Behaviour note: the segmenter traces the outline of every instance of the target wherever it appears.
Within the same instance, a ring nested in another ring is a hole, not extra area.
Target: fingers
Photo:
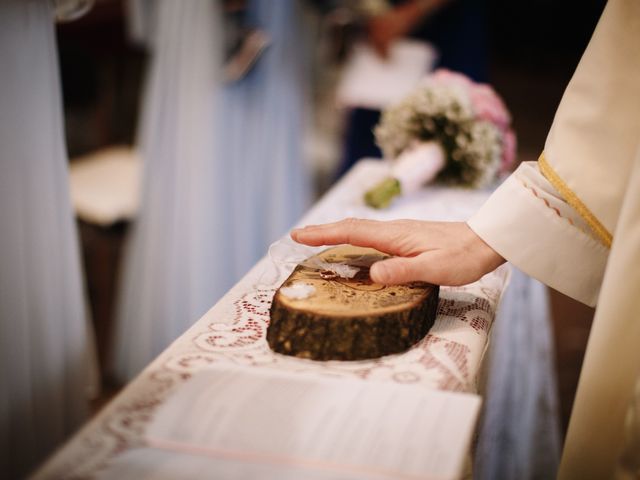
[[[453,286],[463,285],[478,280],[482,275],[474,269],[465,267],[460,269],[460,265],[464,265],[465,259],[456,253],[442,250],[437,250],[423,253],[414,257],[396,257],[377,262],[371,267],[370,274],[371,278],[374,282],[389,285],[402,284],[416,281],[420,281],[438,285]]]
[[[358,246],[374,248],[386,253],[401,254],[406,248],[405,238],[410,232],[410,226],[405,222],[383,222],[371,220],[353,219],[346,219],[339,222],[321,225],[308,226],[304,228],[293,230],[291,234],[292,239],[300,243],[312,246],[347,244]]]
[[[503,263],[504,259],[494,251],[463,222],[431,222],[404,220],[385,222],[370,220],[347,219],[336,223],[307,227],[292,231],[291,236],[295,241],[312,246],[344,244],[373,248],[398,257],[373,264],[370,275],[375,282],[385,284],[397,284],[415,281],[423,281],[440,285],[454,286],[467,284],[477,280]]]
[[[372,280],[377,283],[389,285],[408,283],[414,281],[429,281],[433,282],[433,279],[427,280],[430,276],[426,268],[425,262],[419,256],[410,258],[401,257],[397,257],[377,262],[371,267],[370,274]]]
[[[333,245],[347,243],[359,246],[370,246],[373,233],[380,222],[350,218],[337,222],[318,225],[310,225],[303,228],[292,231],[291,236],[295,241],[310,245]]]

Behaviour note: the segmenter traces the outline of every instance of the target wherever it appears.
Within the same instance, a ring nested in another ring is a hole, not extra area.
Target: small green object
[[[400,183],[396,178],[388,177],[366,192],[364,196],[365,203],[369,206],[378,209],[382,209],[388,207],[393,199],[402,193]]]

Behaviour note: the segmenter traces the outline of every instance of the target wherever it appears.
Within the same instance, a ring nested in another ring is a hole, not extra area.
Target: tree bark
[[[327,250],[297,266],[292,274],[274,296],[270,312],[271,317],[267,335],[268,345],[276,352],[297,357],[318,360],[357,360],[373,358],[404,351],[423,338],[434,323],[438,301],[438,286],[418,282],[406,285],[386,286],[373,283],[369,277],[369,266],[387,256],[374,250],[348,246],[342,246]],[[339,278],[329,270],[322,270],[322,266],[333,263],[346,263],[360,269],[353,279]],[[290,298],[281,290],[300,282],[313,286],[315,290],[309,297],[300,299]]]

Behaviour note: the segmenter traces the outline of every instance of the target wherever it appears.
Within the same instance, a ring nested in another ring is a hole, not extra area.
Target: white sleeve
[[[609,252],[608,248],[600,242],[577,212],[565,202],[538,169],[537,162],[524,162],[492,195],[474,216],[467,222],[470,228],[498,253],[526,273],[553,288],[592,307],[596,304]]]

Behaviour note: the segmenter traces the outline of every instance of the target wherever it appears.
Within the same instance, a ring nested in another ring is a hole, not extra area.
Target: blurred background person
[[[311,182],[302,153],[307,86],[306,47],[299,2],[258,0],[230,2],[160,0],[156,5],[158,17],[152,44],[152,65],[142,114],[140,148],[145,166],[143,172],[142,203],[132,234],[130,248],[124,264],[116,322],[113,359],[115,377],[120,381],[128,381],[213,305],[266,251],[270,243],[284,234],[311,204]],[[228,52],[223,49],[224,32],[227,36]]]
[[[128,381],[209,308],[228,286],[228,281],[221,281],[225,256],[219,254],[227,247],[226,236],[221,234],[224,217],[222,188],[228,181],[214,152],[214,116],[221,79],[221,21],[219,5],[209,0],[182,2],[159,0],[154,6],[155,10],[142,12],[151,16],[151,61],[141,115],[138,145],[143,162],[140,205],[124,259],[117,307],[112,357],[114,377],[120,382]]]
[[[478,82],[486,82],[488,78],[487,26],[486,7],[484,0],[394,0],[396,1],[361,2],[365,7],[371,3],[376,3],[376,7],[364,10],[363,29],[363,37],[383,60],[388,58],[393,44],[404,38],[425,42],[435,47],[437,59],[432,68],[444,68],[463,73]],[[338,177],[350,169],[359,159],[366,157],[382,158],[382,153],[375,143],[372,131],[380,118],[380,109],[356,107],[349,110],[346,122],[344,152],[337,173]]]
[[[248,43],[260,32],[264,40],[253,47],[255,58],[248,61],[244,75],[229,79],[222,89],[213,136],[217,139],[215,155],[221,167],[217,174],[226,179],[226,188],[223,205],[227,222],[222,230],[227,237],[228,247],[220,250],[229,256],[230,268],[218,274],[225,277],[228,287],[249,270],[265,253],[269,245],[287,232],[309,207],[313,196],[310,166],[302,149],[308,126],[307,121],[312,109],[310,102],[310,42],[303,13],[304,2],[292,1],[246,0],[243,23],[249,32]]]

